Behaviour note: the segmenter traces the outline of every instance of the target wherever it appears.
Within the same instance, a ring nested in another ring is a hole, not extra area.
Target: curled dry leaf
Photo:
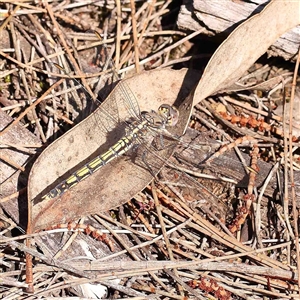
[[[205,68],[203,75],[196,90],[195,95],[194,104],[198,104],[203,99],[221,90],[228,88],[246,72],[249,68],[261,55],[265,53],[269,46],[273,44],[283,33],[299,24],[299,1],[277,0],[271,2],[259,13],[250,18],[235,29],[216,51]]]
[[[48,200],[40,201],[48,186],[55,187],[62,179],[66,179],[70,173],[66,170],[75,171],[80,163],[86,160],[91,154],[98,155],[104,152],[120,138],[120,131],[113,131],[106,135],[101,132],[97,121],[97,110],[91,115],[49,146],[38,158],[31,170],[28,186],[28,197],[33,201],[32,220],[32,230],[40,230],[50,225],[69,221],[87,215],[96,213],[114,208],[126,202],[145,187],[153,177],[143,162],[134,157],[124,155],[104,166],[92,176],[76,185],[59,197]],[[110,106],[115,96],[117,101],[122,96],[124,84],[128,86],[138,101],[141,111],[157,110],[162,103],[175,104],[179,109],[180,118],[178,124],[172,129],[172,133],[179,136],[183,134],[190,116],[192,105],[192,94],[186,97],[195,85],[198,77],[185,70],[177,71],[165,69],[140,74],[126,80],[122,85],[118,84],[101,106],[105,109]],[[147,162],[151,167],[153,173],[157,173],[164,163],[147,151]],[[165,158],[171,155],[175,141],[169,141],[164,150],[159,151],[159,155]],[[125,113],[124,107],[120,107],[119,115],[122,119]],[[139,147],[137,151],[144,153],[143,147]],[[181,101],[186,98],[185,103]]]

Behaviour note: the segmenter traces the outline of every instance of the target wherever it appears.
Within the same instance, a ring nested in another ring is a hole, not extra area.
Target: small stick
[[[139,51],[138,40],[137,29],[136,18],[135,14],[136,14],[135,4],[134,0],[130,0],[131,10],[132,23],[133,37],[134,47],[135,63],[136,73],[138,73],[140,72],[139,59]]]

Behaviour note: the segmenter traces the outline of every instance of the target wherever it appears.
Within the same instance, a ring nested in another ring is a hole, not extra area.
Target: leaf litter
[[[181,96],[190,94],[196,105],[187,132],[182,138],[174,154],[156,180],[134,196],[128,195],[128,201],[117,208],[105,210],[88,217],[83,211],[81,221],[63,224],[52,224],[52,230],[32,234],[36,246],[30,249],[18,242],[24,240],[25,235],[9,238],[8,234],[15,228],[26,227],[26,197],[14,194],[19,192],[19,177],[11,179],[11,171],[1,174],[1,196],[3,209],[10,218],[2,216],[3,230],[2,252],[4,256],[1,297],[26,298],[23,261],[25,251],[34,256],[34,297],[61,295],[88,297],[92,290],[99,296],[99,283],[106,288],[106,297],[146,297],[180,299],[186,298],[204,299],[209,295],[218,299],[245,298],[250,294],[259,297],[291,297],[297,290],[298,272],[289,270],[298,267],[297,249],[292,242],[297,233],[295,229],[295,216],[289,208],[299,206],[291,188],[298,182],[297,159],[297,122],[273,112],[290,101],[292,70],[287,63],[281,67],[263,60],[255,63],[275,39],[296,24],[293,6],[285,7],[285,1],[274,1],[264,11],[241,24],[213,54],[194,93],[192,84]],[[76,73],[78,78],[89,74],[82,82],[87,89],[95,84],[101,74],[109,81],[109,71],[99,68],[105,61],[97,61],[97,67],[89,64],[95,57],[95,46],[102,44],[85,31],[93,28],[99,20],[93,19],[95,6],[85,4],[80,7],[41,7],[32,3],[25,14],[13,14],[7,19],[14,41],[12,46],[3,39],[0,55],[4,65],[1,88],[13,92],[12,96],[0,98],[2,106],[15,119],[61,77],[63,85],[54,90],[18,121],[23,127],[11,126],[8,133],[17,132],[15,140],[1,135],[1,143],[17,153],[23,152],[24,158],[16,162],[26,169],[24,181],[32,163],[37,157],[20,150],[20,145],[25,148],[35,143],[55,140],[81,118],[78,108],[90,114],[90,103],[72,81],[56,71],[48,61],[64,53],[64,47],[57,35],[51,14],[67,33],[70,52],[67,57],[74,56],[80,65]],[[101,15],[108,32],[104,41],[113,52],[116,48],[116,65],[128,64],[120,72],[133,70],[135,58],[132,50],[135,46],[128,35],[133,31],[146,32],[140,39],[139,58],[145,70],[155,69],[167,61],[176,37],[182,38],[183,32],[166,32],[155,22],[146,18],[144,25],[132,29],[128,12],[125,8],[122,12],[123,26],[122,31],[117,31],[117,44],[113,45],[116,23],[108,24],[107,16]],[[150,74],[168,74],[161,77],[174,77],[173,96],[161,88],[165,83],[161,78],[153,89],[159,102],[174,101],[187,73],[158,69]],[[134,90],[134,80],[153,81],[152,75],[141,74],[134,78],[131,85],[143,110],[157,107],[150,94],[146,97],[148,83],[140,92]],[[164,13],[166,2],[155,6],[139,6],[137,12],[140,21],[150,12],[156,22]],[[61,160],[54,162],[60,150],[49,158],[47,173],[61,172]],[[43,178],[40,183],[30,178],[28,196],[33,194],[33,184],[46,184]],[[273,18],[279,10],[289,22],[280,25],[281,18]],[[283,150],[285,143],[293,147],[293,157]],[[78,233],[79,228],[89,233],[97,232],[94,238]],[[272,26],[272,36],[265,30],[261,32],[262,24]],[[112,16],[116,16],[113,2],[106,6]],[[1,129],[13,121],[1,118]],[[71,212],[76,199],[70,197],[68,207]],[[15,57],[4,50],[10,47],[15,50]],[[52,145],[64,148],[58,138]],[[294,124],[294,132],[289,134],[288,124]],[[49,212],[50,220],[55,221],[54,212]],[[0,32],[4,36],[8,30],[4,26]],[[87,201],[82,194],[80,199],[88,207]],[[43,176],[47,172],[38,171],[36,176]],[[10,159],[14,160],[14,153],[8,152]],[[242,90],[238,81],[248,88]],[[43,153],[38,159],[47,159]],[[8,159],[5,164],[14,166]],[[42,151],[35,145],[36,153]],[[299,98],[297,89],[295,101]],[[8,181],[11,188],[5,188]],[[25,129],[28,134],[21,134]]]

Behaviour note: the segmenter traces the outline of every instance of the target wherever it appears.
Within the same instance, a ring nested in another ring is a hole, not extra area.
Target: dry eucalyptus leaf
[[[250,18],[235,29],[223,43],[219,47],[214,54],[207,65],[195,93],[194,104],[198,104],[203,99],[219,91],[227,88],[234,84],[261,55],[265,53],[269,46],[284,33],[288,30],[296,26],[300,22],[299,11],[300,6],[299,1],[277,0],[271,2],[259,13]]]
[[[51,225],[69,221],[87,215],[96,213],[114,208],[126,202],[145,187],[153,177],[143,162],[137,157],[123,155],[106,165],[89,177],[70,189],[61,196],[54,199],[40,201],[42,196],[48,191],[48,186],[54,187],[73,172],[78,169],[78,165],[88,161],[87,158],[103,153],[119,139],[123,133],[116,130],[111,131],[108,135],[104,134],[97,120],[97,111],[94,113],[49,146],[39,157],[32,168],[30,175],[28,187],[28,197],[33,201],[32,226],[34,230],[43,229]],[[192,93],[182,106],[182,102],[196,84],[197,80],[195,73],[191,74],[185,70],[176,71],[168,69],[163,69],[139,74],[118,84],[101,106],[105,110],[110,108],[111,102],[124,96],[124,86],[128,86],[135,96],[139,104],[141,111],[157,110],[162,103],[173,104],[179,108],[180,119],[178,124],[170,131],[177,135],[182,135],[185,130],[190,116],[192,105]],[[146,160],[154,173],[158,172],[162,166],[165,158],[172,154],[174,141],[165,141],[167,148],[158,152],[164,159],[160,160],[150,152],[146,154]],[[121,118],[127,114],[125,108],[121,106],[118,113]],[[139,147],[137,151],[144,154],[144,147]]]

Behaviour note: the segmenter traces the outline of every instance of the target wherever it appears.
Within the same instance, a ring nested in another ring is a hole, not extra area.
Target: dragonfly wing
[[[138,103],[135,96],[131,90],[125,82],[120,81],[113,91],[98,109],[95,115],[98,124],[101,129],[104,132],[112,131],[114,129],[119,125],[126,122],[130,119],[140,119],[140,111]]]
[[[133,118],[137,118],[140,119],[141,114],[138,102],[134,94],[130,88],[125,81],[121,81],[119,85],[119,91],[121,94],[122,101],[122,105],[126,108],[127,111],[129,116]]]
[[[95,112],[95,117],[97,121],[98,126],[100,127],[103,132],[107,132],[111,131],[119,125],[121,121],[120,119],[117,101],[115,93],[111,93],[104,102],[104,103],[100,105],[98,109]]]

